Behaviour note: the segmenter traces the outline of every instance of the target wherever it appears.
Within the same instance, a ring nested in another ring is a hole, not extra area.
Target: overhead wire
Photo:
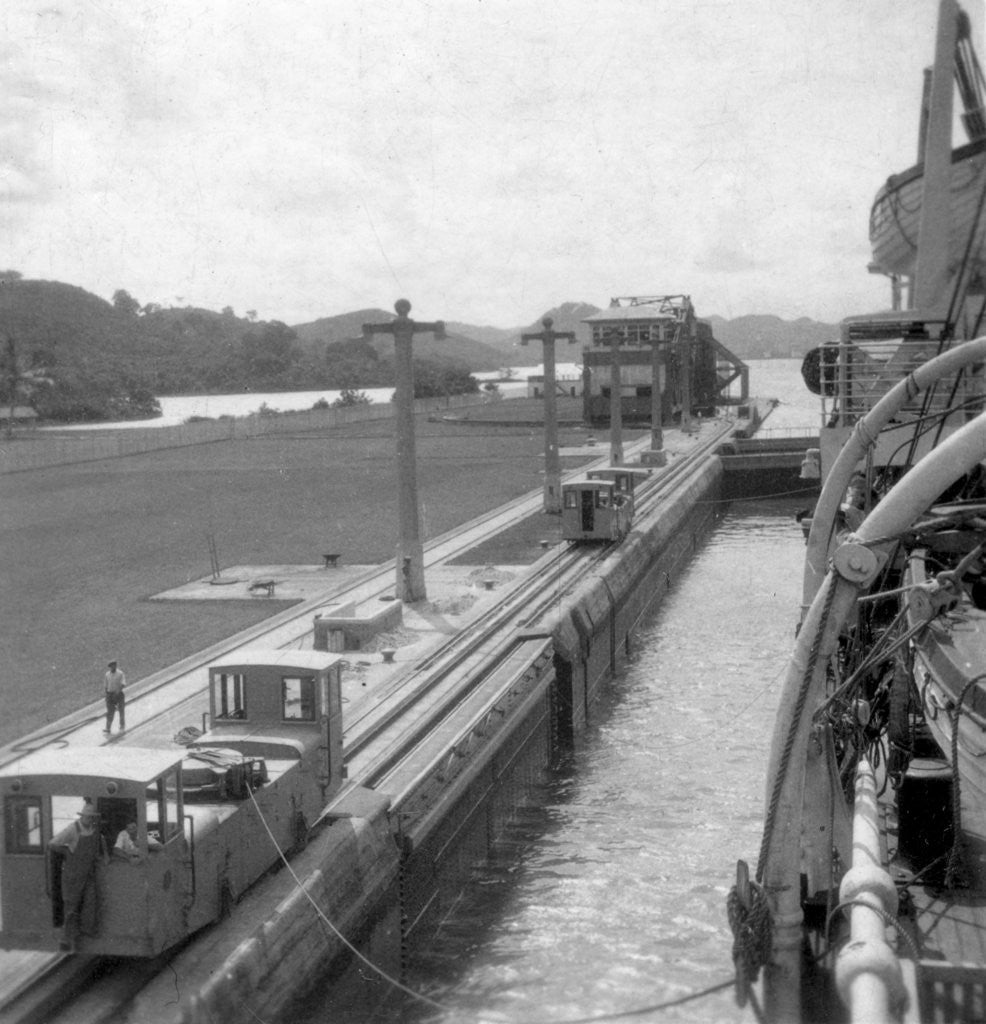
[[[251,788],[249,796],[267,835],[297,888],[311,905],[319,919],[348,950],[379,977],[398,991],[443,1013],[459,1013],[458,1009],[438,1001],[406,985],[383,968],[364,955],[336,926],[327,916],[298,876],[270,827]],[[736,978],[732,976],[703,989],[672,999],[624,1010],[610,1011],[595,1015],[557,1019],[551,1024],[588,1024],[623,1019],[674,1008],[709,996],[733,986]],[[485,1012],[480,1019],[492,1021],[496,1024],[544,1024],[544,1018],[518,1018],[494,1012]],[[257,1021],[262,1019],[251,1011]]]

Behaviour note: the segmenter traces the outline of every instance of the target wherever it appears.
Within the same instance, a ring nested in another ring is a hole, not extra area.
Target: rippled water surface
[[[444,926],[435,946],[416,954],[408,981],[446,1009],[405,1008],[403,1019],[424,1022],[556,1022],[641,1009],[699,991],[731,977],[731,938],[724,905],[739,856],[755,863],[759,845],[765,763],[780,676],[791,647],[799,597],[803,541],[790,504],[737,503],[673,586],[658,614],[638,635],[635,662],[612,684],[582,748],[555,771],[504,838],[495,860],[480,872]],[[630,1019],[650,1021],[745,1021],[753,1018],[734,1006],[731,989],[678,1007],[636,1014]]]
[[[549,1024],[619,1015],[616,1019],[642,1021],[745,1022],[754,1018],[734,1005],[731,988],[677,1006],[648,1009],[705,990],[732,977],[731,946],[725,903],[739,857],[755,864],[759,848],[766,760],[780,680],[793,644],[805,542],[793,515],[805,502],[736,502],[670,589],[660,609],[635,638],[633,663],[609,687],[580,749],[555,769],[506,833],[492,862],[481,867],[431,947],[414,952],[406,982],[443,1008],[413,1002],[371,1019],[412,1024]],[[796,360],[753,365],[752,393],[781,399],[767,424],[786,429],[817,425],[815,400],[799,385]],[[324,1020],[314,1008],[300,1024]]]

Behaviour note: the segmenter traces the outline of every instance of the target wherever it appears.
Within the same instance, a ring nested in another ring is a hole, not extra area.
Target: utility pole
[[[541,341],[543,346],[545,425],[545,474],[543,504],[545,513],[561,514],[561,477],[558,441],[555,359],[555,340],[566,339],[572,344],[576,339],[574,332],[557,332],[553,330],[553,320],[549,315],[542,318],[543,332],[521,334],[521,342],[525,347],[531,341]]]
[[[692,396],[691,391],[691,359],[694,337],[694,311],[689,298],[685,297],[683,302],[682,317],[678,327],[681,393],[681,415],[680,428],[683,433],[690,433],[694,431],[691,415]]]
[[[418,323],[408,317],[412,304],[404,298],[395,303],[396,319],[386,324],[362,324],[363,338],[371,338],[376,334],[392,334],[395,343],[396,387],[396,453],[400,531],[397,547],[396,570],[396,592],[398,597],[408,604],[426,598],[423,559],[423,547],[420,535],[416,472],[412,346],[414,333],[430,332],[439,340],[446,338],[444,321]]]
[[[606,339],[610,348],[610,463],[614,466],[623,465],[622,422],[622,404],[619,347],[623,339],[623,332],[618,328],[609,328],[606,332]]]
[[[643,455],[643,461],[650,465],[663,466],[667,465],[667,457],[663,447],[663,424],[661,364],[662,366],[662,326],[654,326],[651,339],[652,359],[651,422],[651,450]]]

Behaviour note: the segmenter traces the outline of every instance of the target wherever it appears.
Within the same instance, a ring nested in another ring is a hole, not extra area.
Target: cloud
[[[733,245],[723,242],[716,242],[703,251],[694,261],[694,266],[700,271],[707,272],[732,274],[750,271],[755,269],[757,265],[754,259],[738,245]]]

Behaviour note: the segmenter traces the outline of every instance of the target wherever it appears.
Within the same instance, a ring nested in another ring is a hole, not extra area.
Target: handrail
[[[866,759],[861,759],[857,768],[852,832],[853,852],[852,866],[843,878],[840,887],[840,904],[850,905],[850,943],[840,952],[836,965],[836,984],[840,995],[849,1008],[851,1021],[857,1024],[889,1024],[898,1020],[897,1010],[905,994],[902,970],[896,954],[886,940],[887,922],[897,913],[898,897],[894,881],[882,865],[877,789],[873,770]]]

